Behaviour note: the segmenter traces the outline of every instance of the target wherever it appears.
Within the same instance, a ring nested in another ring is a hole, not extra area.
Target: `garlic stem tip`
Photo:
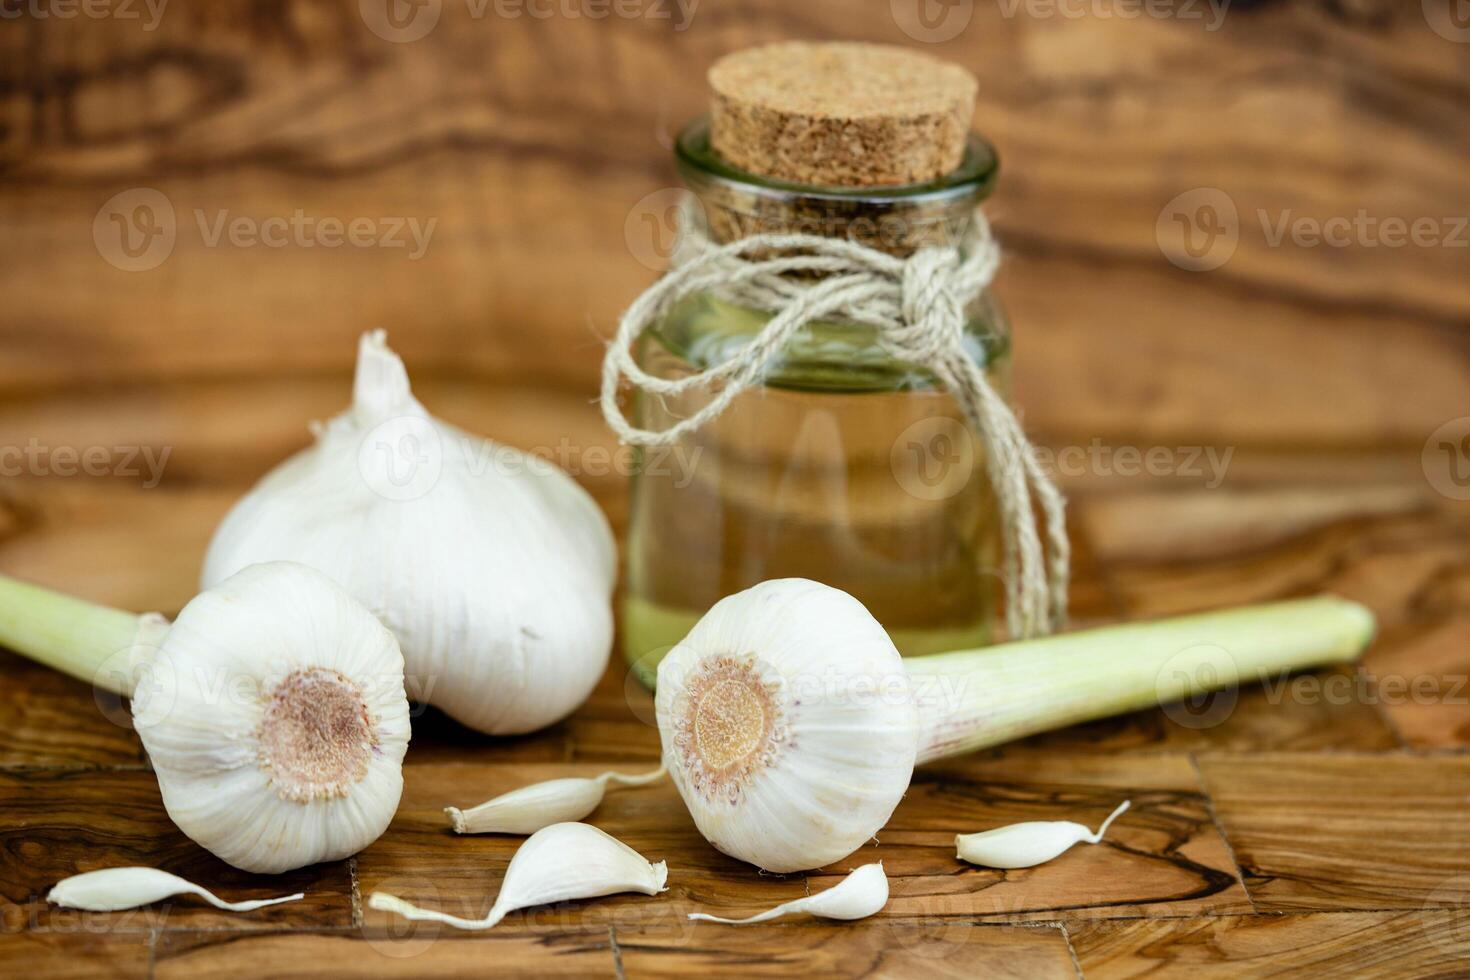
[[[459,808],[453,807],[445,807],[444,812],[449,819],[455,833],[464,834],[469,833],[468,824],[463,813]]]

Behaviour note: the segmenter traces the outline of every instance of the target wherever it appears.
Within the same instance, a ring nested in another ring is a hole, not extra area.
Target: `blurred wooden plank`
[[[0,211],[13,252],[0,277],[8,302],[0,327],[10,393],[132,378],[151,380],[329,371],[358,330],[380,324],[402,331],[407,351],[427,367],[593,390],[600,343],[620,309],[652,279],[658,248],[624,233],[648,194],[673,184],[668,131],[703,108],[702,72],[719,53],[759,41],[818,36],[915,44],[881,5],[857,17],[842,0],[816,0],[795,13],[779,0],[698,11],[686,31],[652,18],[469,18],[463,5],[444,5],[441,24],[420,42],[392,44],[371,34],[351,1],[288,3],[263,20],[237,0],[202,11],[170,10],[153,32],[122,21],[20,20],[0,44],[0,158],[7,175]],[[1008,17],[996,6],[974,5],[967,28],[931,51],[970,66],[982,83],[976,124],[1001,147],[1006,174],[991,209],[1011,259],[1000,283],[1019,324],[1017,390],[1032,428],[1120,436],[1417,449],[1436,424],[1461,414],[1470,364],[1460,327],[1470,307],[1459,248],[1272,247],[1261,224],[1291,217],[1444,217],[1466,196],[1466,84],[1456,46],[1434,35],[1418,9],[1384,7],[1361,19],[1342,7],[1275,4],[1230,10],[1217,32],[1170,18]],[[311,218],[398,217],[437,222],[424,257],[410,261],[407,248],[209,247],[198,219],[291,217],[298,209]],[[1240,246],[1224,268],[1202,275],[1170,266],[1155,239],[1161,209],[1182,190],[1220,188],[1239,210]],[[128,273],[106,264],[92,240],[93,219],[116,192],[154,186],[170,199],[178,232],[173,254],[158,269]]]
[[[128,980],[150,977],[150,938],[145,934],[120,934],[77,929],[51,932],[15,931],[8,927],[0,932],[0,973],[10,977],[24,977],[28,980],[91,980],[100,976]]]
[[[7,652],[0,653],[0,767],[142,767],[145,762],[141,744],[133,733],[128,707],[119,698]]]
[[[1470,758],[1371,754],[1286,753],[1241,756],[1207,755],[1199,757],[1200,770],[1257,909],[1264,911],[1462,908],[1470,894],[1470,878],[1464,871],[1470,856],[1470,813],[1464,805],[1470,790]]]
[[[253,875],[228,866],[185,837],[168,819],[152,772],[31,770],[0,771],[0,810],[6,818],[0,832],[0,896],[7,922],[15,919],[28,928],[58,932],[137,933],[173,929],[218,928],[244,930],[285,926],[306,927],[348,926],[352,921],[352,884],[347,861],[323,864],[279,875]],[[192,897],[175,899],[126,912],[96,913],[57,908],[44,903],[44,895],[61,878],[101,868],[134,865],[158,867],[193,881],[233,901],[305,892],[305,899],[240,915],[217,910]]]
[[[153,976],[160,980],[238,977],[244,964],[261,975],[284,978],[326,977],[365,977],[442,978],[489,975],[520,975],[613,978],[618,976],[608,928],[567,929],[559,933],[534,936],[499,931],[477,934],[449,933],[388,939],[351,933],[337,934],[288,933],[251,936],[218,933],[166,934],[157,943]]]
[[[689,929],[631,924],[616,927],[620,962],[627,978],[843,976],[852,977],[972,978],[977,977],[1072,980],[1076,975],[1065,940],[1058,929],[984,925],[950,919],[928,922],[878,918],[848,923],[798,921],[735,928],[705,923],[692,924]]]
[[[1365,978],[1458,975],[1470,954],[1470,937],[1465,933],[1463,916],[1453,912],[1428,911],[1395,913],[1294,914],[1271,916],[1231,916],[1192,919],[1088,922],[1068,926],[1068,935],[1084,976],[1092,980],[1112,980],[1174,973],[1199,978],[1235,978],[1243,975],[1346,976]]]
[[[1374,678],[1374,690],[1378,704],[1407,744],[1418,749],[1463,749],[1470,746],[1470,615],[1462,614],[1428,625],[1415,625],[1392,631],[1380,639],[1366,658],[1366,669]]]

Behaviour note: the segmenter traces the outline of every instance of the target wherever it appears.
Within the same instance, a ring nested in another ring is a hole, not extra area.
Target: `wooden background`
[[[1074,603],[1081,621],[1141,617],[1332,588],[1373,605],[1385,632],[1341,703],[1250,693],[1222,725],[1194,731],[1159,711],[1038,740],[923,773],[876,853],[895,877],[886,917],[854,926],[776,925],[743,933],[683,923],[685,909],[751,910],[830,883],[832,873],[763,880],[707,849],[691,828],[666,789],[610,800],[597,821],[674,870],[670,895],[545,909],[482,937],[404,935],[363,910],[362,894],[391,880],[413,897],[474,907],[493,892],[514,841],[449,839],[437,808],[544,776],[654,757],[657,741],[625,699],[621,672],[567,725],[509,744],[471,737],[430,712],[416,727],[404,810],[386,838],[357,859],[272,880],[231,873],[169,828],[136,738],[96,709],[87,690],[6,657],[0,695],[0,961],[9,974],[452,973],[498,967],[636,977],[671,972],[1123,976],[1158,970],[1450,975],[1470,958],[1470,709],[1457,685],[1470,669],[1470,512],[1424,469],[1429,434],[1470,412],[1470,247],[1447,245],[1273,246],[1259,218],[1436,218],[1447,235],[1470,210],[1470,30],[1454,34],[1450,3],[1350,0],[1232,3],[1216,31],[1202,18],[1101,16],[1118,8],[962,0],[927,12],[966,19],[942,44],[909,37],[917,0],[700,0],[685,30],[673,5],[668,18],[506,17],[447,0],[427,37],[396,44],[366,27],[377,7],[348,0],[169,1],[154,30],[141,3],[102,19],[1,2],[0,78],[0,447],[169,451],[165,477],[61,476],[45,465],[0,477],[0,570],[128,607],[175,610],[191,596],[210,530],[248,483],[307,440],[305,423],[344,406],[357,334],[386,326],[426,402],[452,421],[527,448],[570,447],[573,469],[620,523],[624,481],[585,452],[614,445],[592,406],[602,343],[618,313],[655,274],[660,244],[643,218],[666,219],[670,134],[704,105],[703,70],[724,51],[777,38],[846,38],[912,44],[968,66],[982,81],[976,124],[1002,151],[1003,179],[989,210],[1009,255],[999,286],[1017,324],[1017,395],[1032,435],[1049,446],[1206,447],[1233,455],[1223,484],[1186,474],[1132,477],[1102,465],[1066,477],[1080,557]],[[308,904],[233,919],[186,904],[125,917],[59,917],[35,898],[72,871],[127,862],[161,864],[243,897],[306,888]],[[1042,870],[999,874],[954,865],[949,835],[1014,819],[1097,819],[1128,795],[1137,805],[1106,847],[1077,852]],[[401,248],[210,245],[198,222],[293,216],[435,221],[422,259]],[[1197,187],[1223,191],[1238,211],[1239,247],[1219,269],[1193,273],[1167,260],[1157,233],[1161,210]],[[109,261],[107,202],[143,187],[162,193],[174,213],[174,250],[155,268],[128,272]],[[1386,696],[1384,677],[1429,679],[1426,698]]]

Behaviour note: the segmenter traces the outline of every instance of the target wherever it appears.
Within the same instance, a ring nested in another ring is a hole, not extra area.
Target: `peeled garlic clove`
[[[1010,825],[979,833],[956,836],[957,858],[972,864],[1003,869],[1016,869],[1032,867],[1053,859],[1080,842],[1099,843],[1112,822],[1130,807],[1130,801],[1125,801],[1109,816],[1095,833],[1084,825],[1069,821],[1032,821]]]
[[[467,433],[436,418],[413,396],[403,363],[378,330],[361,338],[352,407],[316,430],[316,442],[266,475],[221,523],[210,546],[202,576],[206,587],[256,561],[295,560],[319,569],[337,581],[392,629],[402,648],[412,695],[477,730],[491,734],[526,733],[557,722],[583,702],[606,670],[612,643],[611,595],[616,576],[615,546],[609,525],[596,503],[574,480],[547,460]]]
[[[451,807],[444,808],[455,831],[461,834],[497,833],[510,834],[531,834],[557,823],[578,821],[592,813],[601,802],[609,783],[619,786],[638,786],[656,782],[665,775],[665,769],[634,777],[609,771],[594,778],[563,778],[530,785],[501,795],[468,810]]]
[[[198,896],[217,908],[228,911],[244,912],[304,898],[304,892],[273,899],[232,902],[226,902],[202,887],[165,871],[146,867],[120,867],[99,870],[76,875],[58,882],[46,896],[48,902],[67,908],[91,911],[121,911],[157,902],[173,896],[186,894]]]
[[[510,911],[558,902],[593,898],[630,891],[653,895],[666,890],[667,865],[663,862],[652,864],[635,851],[599,829],[586,824],[570,822],[551,825],[531,835],[513,856],[495,903],[484,919],[472,920],[420,908],[391,895],[375,892],[369,897],[370,908],[394,912],[408,919],[441,922],[466,930],[486,930],[498,924]]]
[[[735,925],[752,924],[771,920],[788,914],[804,913],[823,918],[842,920],[856,920],[876,914],[887,904],[889,893],[887,878],[882,868],[882,862],[860,866],[836,885],[818,894],[789,902],[754,916],[743,919],[722,918],[702,913],[689,913],[689,919]]]

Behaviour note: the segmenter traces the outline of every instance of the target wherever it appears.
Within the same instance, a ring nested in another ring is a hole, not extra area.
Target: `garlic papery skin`
[[[561,778],[527,786],[508,792],[467,810],[451,807],[444,808],[454,830],[461,834],[531,834],[557,823],[580,821],[594,811],[601,802],[609,785],[628,787],[648,785],[663,779],[667,771],[662,768],[636,777],[608,771],[592,778]]]
[[[56,884],[46,896],[48,902],[67,908],[100,912],[128,910],[179,895],[193,895],[224,911],[246,912],[269,906],[301,900],[305,893],[298,893],[273,899],[227,902],[200,886],[170,873],[158,869],[145,867],[117,867],[83,873],[64,879]]]
[[[1079,823],[1068,821],[1031,821],[1005,826],[988,831],[956,836],[957,858],[968,863],[999,869],[1019,869],[1032,867],[1050,861],[1080,842],[1099,843],[1114,820],[1129,808],[1130,802],[1125,800],[1103,823],[1096,832]]]
[[[860,866],[836,885],[818,894],[791,901],[754,916],[742,919],[721,918],[703,913],[690,913],[688,917],[692,920],[734,925],[754,924],[771,920],[790,914],[803,913],[822,918],[841,920],[855,920],[868,917],[881,911],[887,903],[889,896],[888,880],[880,862]]]
[[[1273,676],[1279,672],[1356,660],[1374,634],[1374,616],[1361,605],[1330,596],[1105,628],[901,661],[884,631],[854,597],[802,578],[765,582],[717,603],[660,665],[655,700],[666,768],[702,834],[719,850],[773,872],[818,868],[849,856],[883,826],[908,786],[914,762],[932,761],[1040,732]]]
[[[612,642],[611,596],[616,564],[612,533],[598,506],[570,477],[547,461],[466,433],[433,417],[412,395],[404,366],[377,331],[361,338],[352,408],[316,429],[316,444],[282,463],[237,504],[216,532],[203,569],[206,587],[251,563],[282,559],[298,561],[328,573],[396,633],[406,661],[410,693],[478,731],[494,734],[526,733],[558,722],[584,701],[606,669]]]
[[[768,581],[717,603],[659,665],[655,702],[667,769],[702,834],[720,851],[775,873],[824,866],[849,855],[888,820],[908,785],[917,749],[918,721],[902,660],[885,631],[856,598],[803,578]]]
[[[509,864],[499,893],[489,913],[482,919],[467,919],[432,910],[422,909],[393,896],[374,891],[369,900],[370,908],[393,912],[408,919],[440,922],[468,930],[485,930],[495,926],[511,911],[559,902],[586,899],[627,892],[655,895],[667,889],[667,865],[663,862],[651,863],[621,841],[590,825],[572,822],[552,825],[536,832],[521,845]]]
[[[134,727],[148,753],[168,815],[194,841],[235,867],[254,872],[279,872],[352,855],[380,836],[395,812],[402,789],[401,763],[410,734],[401,655],[391,633],[337,584],[305,565],[282,562],[251,566],[189,601],[172,625],[158,615],[133,616],[0,577],[0,644],[108,690],[129,695]]]

